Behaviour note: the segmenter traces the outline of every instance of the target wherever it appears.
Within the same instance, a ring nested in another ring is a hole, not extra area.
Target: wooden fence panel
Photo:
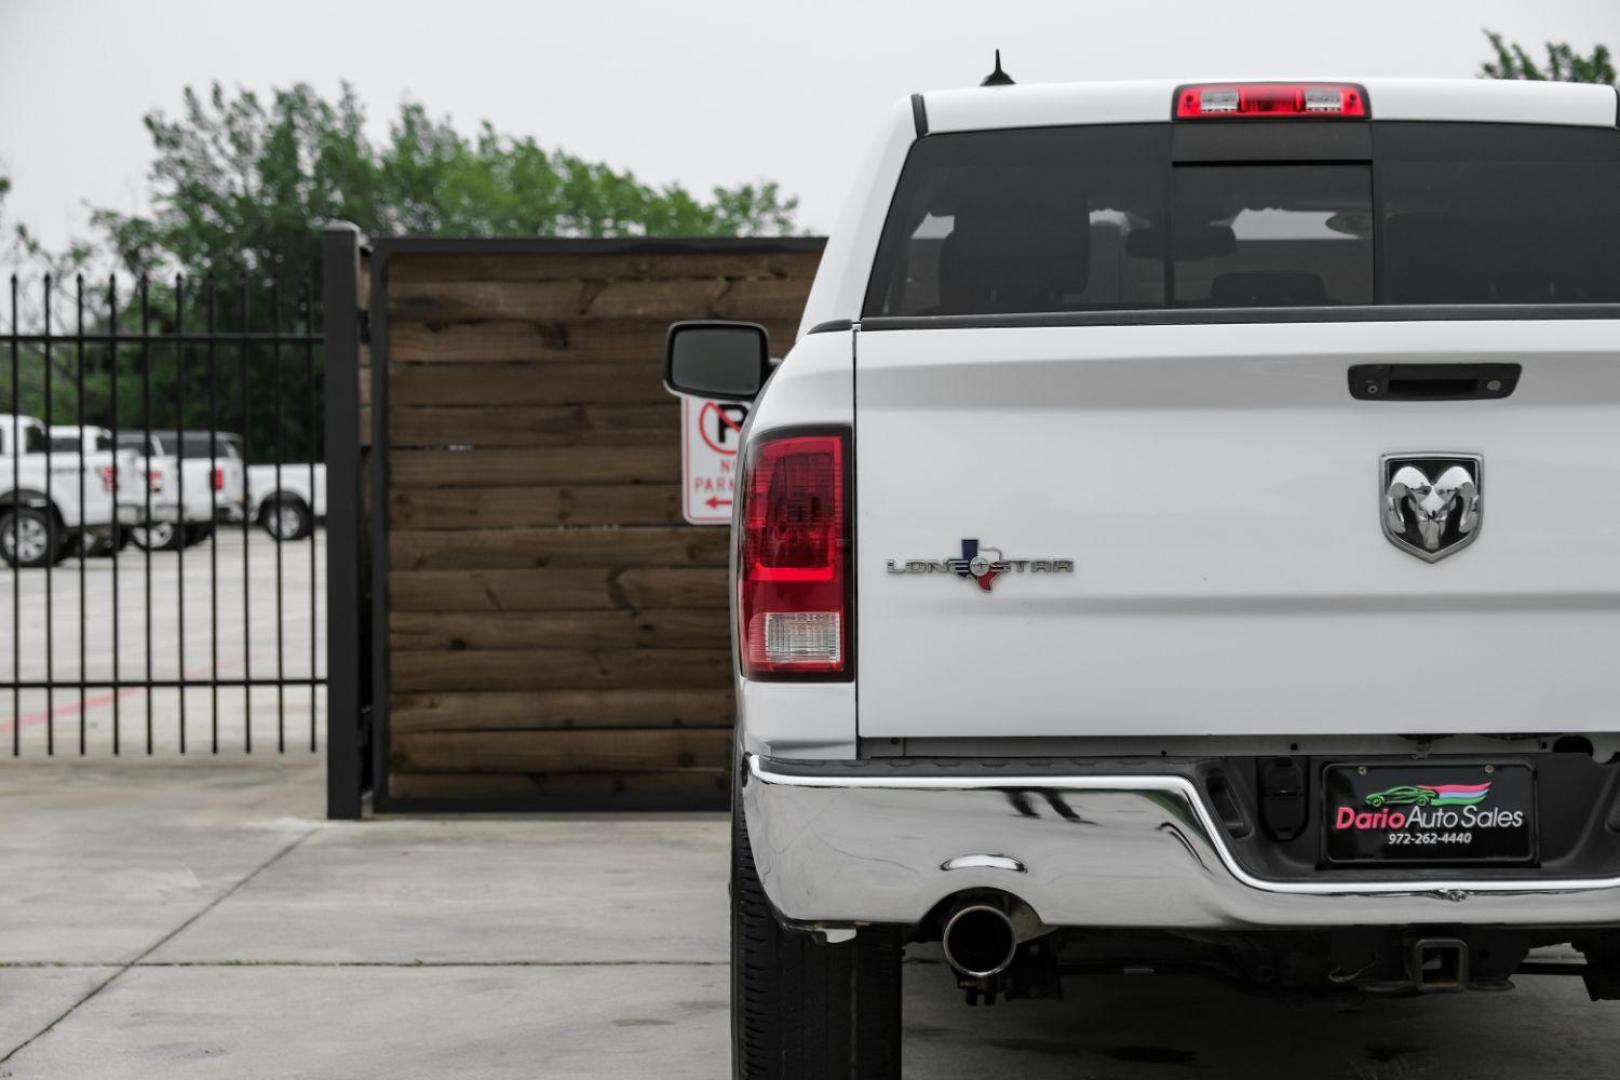
[[[394,527],[407,530],[467,530],[569,525],[641,525],[674,524],[682,521],[679,484],[644,484],[624,486],[521,486],[517,487],[393,492],[389,506]]]
[[[680,406],[662,387],[662,346],[669,322],[695,318],[737,319],[765,324],[779,353],[790,344],[820,256],[820,241],[521,242],[385,242],[372,325],[385,327],[377,362],[387,364],[387,601],[388,695],[382,805],[554,803],[606,806],[722,801],[727,792],[733,704],[727,576],[729,529],[688,527],[680,515]]]

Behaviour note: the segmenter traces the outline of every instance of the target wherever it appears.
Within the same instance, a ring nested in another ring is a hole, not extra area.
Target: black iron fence
[[[10,324],[0,374],[0,589],[9,608],[9,669],[0,685],[0,732],[13,756],[318,750],[323,744],[325,683],[323,337],[312,287],[245,278],[226,284],[185,280],[22,280],[10,277]]]

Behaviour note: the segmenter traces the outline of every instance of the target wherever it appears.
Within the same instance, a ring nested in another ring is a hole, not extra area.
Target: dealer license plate
[[[1536,859],[1535,777],[1527,764],[1434,765],[1404,764],[1400,765],[1333,765],[1324,770],[1324,853],[1328,862],[1336,864],[1528,864]]]

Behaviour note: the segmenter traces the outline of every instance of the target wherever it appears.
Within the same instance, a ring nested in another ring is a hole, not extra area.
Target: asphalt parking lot
[[[0,1078],[518,1078],[714,1078],[727,1075],[726,824],[720,815],[408,819],[321,822],[322,774],[317,765],[237,760],[234,765],[124,767],[11,765],[0,775],[0,910]],[[1620,1004],[1592,1005],[1575,979],[1521,977],[1518,991],[1413,1000],[1248,996],[1213,981],[1184,977],[1111,977],[1069,983],[1066,1001],[965,1008],[937,961],[914,955],[906,973],[906,1076],[933,1078],[1291,1078],[1527,1080],[1611,1075],[1620,1044]]]
[[[20,672],[21,680],[76,684],[80,677],[80,634],[85,636],[85,680],[111,682],[115,674],[123,686],[73,687],[50,694],[37,690],[0,695],[0,747],[9,752],[15,737],[22,757],[81,754],[92,757],[145,757],[149,745],[155,757],[172,757],[183,747],[188,754],[260,752],[282,746],[304,754],[324,743],[324,691],[295,683],[325,669],[325,532],[318,528],[311,539],[278,545],[261,530],[222,525],[211,539],[178,552],[155,552],[149,557],[132,544],[117,558],[67,559],[51,571],[0,569],[0,640],[10,641],[14,597],[20,598],[16,667],[10,648],[0,649],[0,673]],[[288,678],[289,687],[144,689],[148,672],[153,679],[195,681]],[[117,650],[113,650],[115,609],[118,615]],[[47,650],[47,612],[53,649]]]

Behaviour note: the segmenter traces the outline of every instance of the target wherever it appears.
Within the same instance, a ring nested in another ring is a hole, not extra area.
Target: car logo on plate
[[[1382,456],[1380,464],[1381,522],[1386,537],[1399,549],[1431,563],[1462,550],[1478,536],[1482,522],[1482,458],[1477,455],[1447,454],[1395,454]]]
[[[1410,805],[1424,807],[1433,806],[1476,805],[1484,801],[1490,791],[1492,784],[1488,783],[1471,785],[1451,784],[1397,786],[1389,789],[1368,794],[1364,800],[1366,806],[1375,807]]]
[[[961,556],[957,558],[933,559],[887,560],[887,571],[891,574],[953,574],[961,578],[974,581],[983,592],[990,592],[996,578],[1009,573],[1074,573],[1073,559],[1007,559],[1001,549],[981,546],[977,538],[964,538],[961,542]]]

